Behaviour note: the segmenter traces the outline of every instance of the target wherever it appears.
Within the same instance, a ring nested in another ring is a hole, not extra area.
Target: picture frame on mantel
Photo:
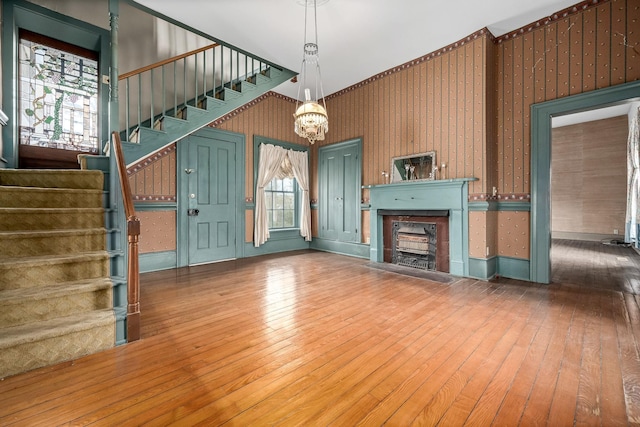
[[[391,161],[390,176],[390,182],[394,183],[406,181],[423,181],[435,179],[436,155],[435,151],[430,151],[404,156],[393,157]]]

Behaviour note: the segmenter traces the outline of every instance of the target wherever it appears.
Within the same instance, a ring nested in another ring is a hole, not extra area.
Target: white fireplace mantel
[[[375,262],[383,262],[383,215],[378,212],[384,210],[401,210],[405,211],[420,210],[445,210],[449,212],[450,264],[450,273],[459,276],[469,276],[469,246],[468,183],[478,178],[459,178],[443,180],[410,181],[362,187],[370,190],[370,261]]]

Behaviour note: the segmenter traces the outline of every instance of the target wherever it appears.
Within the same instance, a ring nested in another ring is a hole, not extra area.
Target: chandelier
[[[317,41],[317,25],[316,0],[305,0],[305,28],[303,58],[299,80],[297,103],[296,101],[295,122],[294,130],[296,134],[303,138],[306,138],[312,144],[317,140],[324,140],[326,131],[328,133],[328,119],[322,86]],[[308,7],[311,2],[313,3],[313,9],[314,17],[313,22],[314,26],[313,30],[314,38],[312,42],[307,42],[307,27]],[[300,88],[304,88],[304,101],[300,102]],[[314,89],[314,95],[312,98],[311,85]],[[322,106],[319,102],[321,98]]]

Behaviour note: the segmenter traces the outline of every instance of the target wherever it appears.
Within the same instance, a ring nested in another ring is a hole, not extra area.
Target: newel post
[[[127,220],[128,248],[128,287],[127,292],[128,296],[127,315],[127,342],[135,341],[140,339],[140,313],[139,290],[139,250],[138,245],[140,230],[140,220],[135,216],[130,216]]]

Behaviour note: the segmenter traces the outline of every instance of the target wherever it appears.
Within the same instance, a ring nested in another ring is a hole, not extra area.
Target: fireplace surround
[[[454,275],[461,276],[469,276],[469,263],[468,246],[469,234],[468,227],[469,223],[468,206],[468,183],[477,178],[459,178],[455,179],[428,181],[405,181],[397,183],[368,186],[370,193],[370,261],[375,262],[384,262],[384,220],[386,216],[393,215],[420,216],[434,216],[433,212],[439,212],[441,216],[445,216],[448,220],[449,248],[449,272]]]

